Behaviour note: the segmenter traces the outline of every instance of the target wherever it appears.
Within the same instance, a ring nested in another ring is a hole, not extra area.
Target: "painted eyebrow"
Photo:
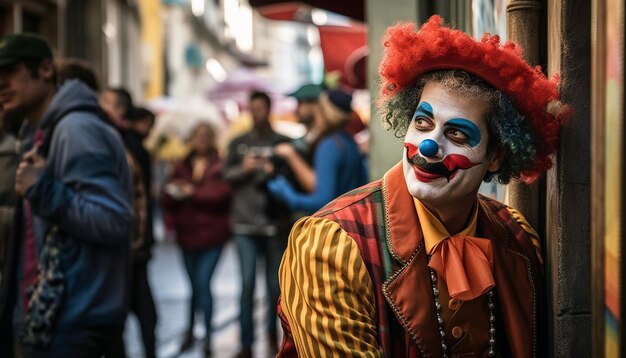
[[[419,115],[424,115],[430,118],[433,118],[433,110],[431,105],[427,102],[424,101],[419,104],[414,113],[413,118],[415,118]]]
[[[445,123],[443,127],[453,127],[463,132],[468,138],[469,144],[473,147],[477,145],[481,141],[481,136],[479,128],[471,121],[463,118],[452,118]]]

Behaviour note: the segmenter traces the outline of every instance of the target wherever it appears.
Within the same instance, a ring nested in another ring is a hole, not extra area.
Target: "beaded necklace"
[[[441,347],[443,351],[443,357],[448,358],[447,349],[447,345],[445,339],[445,332],[443,326],[444,322],[441,313],[441,305],[439,301],[439,292],[437,288],[437,274],[433,269],[429,267],[432,291],[433,291],[434,300],[439,333],[441,340]],[[495,306],[493,300],[494,294],[493,289],[487,293],[489,314],[489,344],[488,357],[496,357],[496,347],[495,332],[496,334],[495,324],[496,320],[494,312]]]

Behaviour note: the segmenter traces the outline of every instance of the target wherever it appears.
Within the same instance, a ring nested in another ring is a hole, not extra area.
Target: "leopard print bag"
[[[49,231],[45,239],[38,267],[38,276],[37,280],[28,290],[29,297],[28,306],[26,309],[26,315],[23,327],[19,334],[19,339],[23,344],[40,348],[46,348],[50,343],[52,339],[53,328],[62,306],[65,289],[65,276],[62,270],[60,260],[59,231],[57,226],[53,226]]]

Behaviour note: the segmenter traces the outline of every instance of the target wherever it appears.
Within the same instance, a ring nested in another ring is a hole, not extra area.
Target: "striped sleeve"
[[[292,230],[287,248],[281,264],[279,276],[282,297],[281,306],[291,329],[299,357],[382,357],[382,350],[377,341],[373,285],[356,244],[338,224],[326,219],[309,217],[298,221]]]
[[[508,211],[510,212],[513,217],[522,228],[530,237],[540,263],[543,265],[543,259],[541,249],[541,244],[539,239],[539,235],[537,233],[527,221],[521,213],[515,209],[508,207]]]

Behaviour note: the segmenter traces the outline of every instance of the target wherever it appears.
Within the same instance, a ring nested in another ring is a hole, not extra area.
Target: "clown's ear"
[[[500,168],[503,162],[506,155],[506,149],[501,147],[500,147],[490,151],[492,152],[488,154],[489,163],[488,170],[490,172],[497,172]]]

